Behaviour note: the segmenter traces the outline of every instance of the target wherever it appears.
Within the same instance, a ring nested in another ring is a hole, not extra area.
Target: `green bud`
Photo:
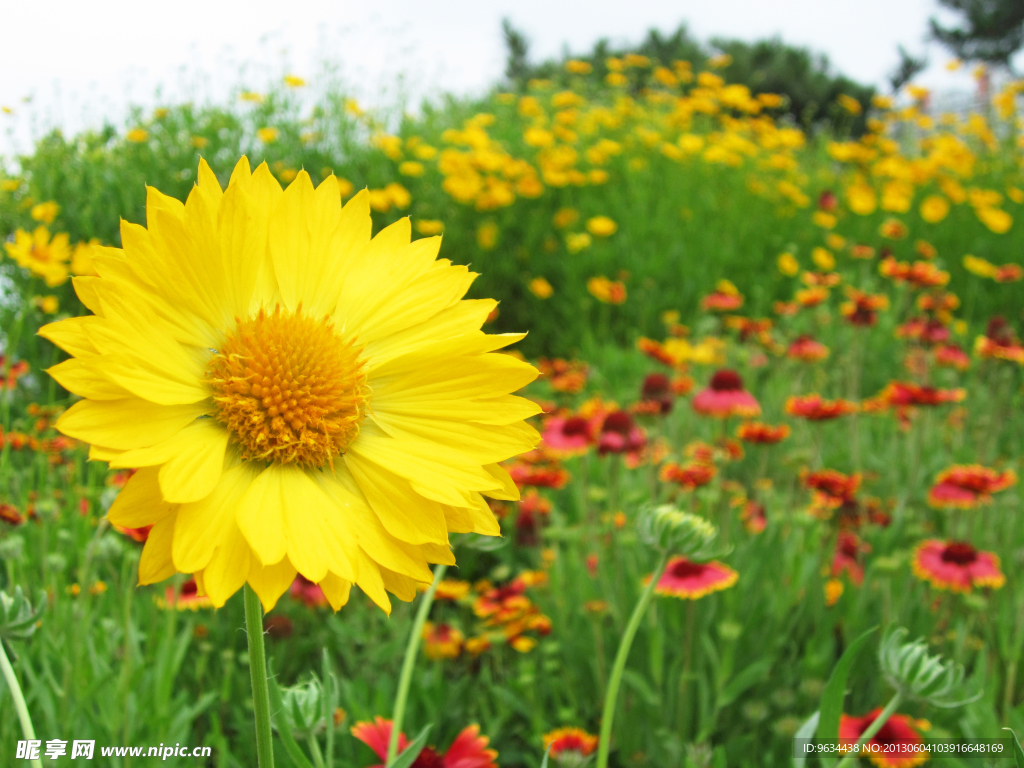
[[[714,556],[713,546],[718,534],[716,527],[706,519],[700,516],[679,510],[671,504],[667,504],[654,507],[645,508],[640,517],[640,534],[642,539],[651,546],[668,553],[698,560]]]
[[[26,639],[34,633],[45,603],[45,594],[40,594],[38,607],[33,608],[30,599],[26,597],[20,587],[15,587],[12,595],[0,590],[0,639]]]
[[[982,694],[981,690],[972,695],[967,692],[964,682],[965,672],[963,666],[943,659],[940,655],[928,655],[928,644],[920,638],[912,642],[903,642],[909,633],[905,628],[896,628],[884,638],[879,649],[879,658],[882,671],[889,682],[906,699],[917,699],[941,708],[952,708],[977,700]]]

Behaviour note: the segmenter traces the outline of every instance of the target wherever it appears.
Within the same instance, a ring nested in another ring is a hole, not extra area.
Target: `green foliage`
[[[1024,44],[1024,5],[1017,0],[939,0],[940,4],[962,16],[962,26],[948,27],[941,25],[935,17],[930,20],[931,35],[947,47],[956,57],[969,61],[981,61],[1009,67],[1013,56]]]

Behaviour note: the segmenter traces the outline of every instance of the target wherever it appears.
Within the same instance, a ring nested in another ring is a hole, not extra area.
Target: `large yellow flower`
[[[243,157],[223,192],[207,164],[200,162],[197,184],[185,204],[148,189],[147,227],[121,222],[122,249],[94,247],[95,277],[74,277],[76,293],[94,314],[49,324],[39,332],[75,356],[49,370],[64,387],[84,397],[57,422],[64,434],[92,443],[90,456],[118,467],[140,467],[108,511],[112,523],[129,528],[153,525],[139,565],[140,584],[154,583],[177,572],[193,573],[200,588],[219,607],[247,581],[269,610],[298,573],[319,584],[336,611],[346,602],[353,582],[385,610],[391,610],[386,590],[407,601],[432,575],[427,563],[454,563],[448,532],[499,534],[499,527],[483,496],[517,499],[517,488],[498,462],[534,447],[540,436],[522,420],[539,411],[535,404],[510,394],[536,377],[535,368],[497,350],[522,338],[520,334],[486,335],[479,330],[496,302],[462,299],[476,275],[437,256],[440,237],[410,241],[410,222],[404,218],[371,238],[370,209],[365,190],[342,208],[337,180],[331,176],[315,190],[304,171],[283,191],[264,163],[253,173]]]

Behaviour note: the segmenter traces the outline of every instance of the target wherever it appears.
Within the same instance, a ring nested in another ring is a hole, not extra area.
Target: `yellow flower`
[[[94,238],[87,242],[81,242],[77,243],[71,258],[70,269],[71,273],[78,276],[98,276],[93,263],[94,247],[99,245],[99,240]]]
[[[200,136],[192,136],[190,140],[191,145],[198,149],[204,148],[208,145],[209,141],[207,138]]]
[[[829,271],[835,268],[835,259],[832,253],[826,249],[821,247],[815,247],[812,251],[812,260],[817,267],[823,271]]]
[[[587,229],[592,235],[602,237],[607,237],[613,234],[617,231],[618,226],[615,221],[604,215],[595,217],[589,219],[586,224]]]
[[[538,299],[548,299],[553,293],[553,288],[545,278],[541,277],[534,277],[529,284],[529,289]]]
[[[577,210],[570,208],[563,208],[556,212],[552,220],[555,227],[559,229],[563,229],[575,223],[579,219],[579,214]]]
[[[4,179],[0,181],[0,189],[5,191],[12,192],[16,191],[20,186],[20,182],[16,179]]]
[[[565,68],[568,73],[585,75],[592,73],[592,65],[588,62],[577,60],[570,60],[565,63]]]
[[[1024,203],[1024,191],[1016,187],[1007,187],[1007,196],[1014,202],[1018,204]]]
[[[9,256],[21,267],[29,270],[33,275],[43,278],[48,287],[55,287],[65,282],[68,277],[68,261],[71,255],[68,235],[64,233],[55,234],[52,239],[46,227],[41,225],[31,234],[21,229],[16,230],[14,242],[5,243],[5,248]]]
[[[491,220],[480,225],[477,229],[476,237],[479,247],[485,250],[493,249],[497,243],[499,235],[498,225]]]
[[[1013,221],[1012,216],[1008,213],[998,208],[990,207],[980,207],[975,209],[976,215],[988,229],[997,234],[1002,234],[1008,231],[1012,225]]]
[[[903,239],[908,233],[908,228],[900,219],[890,218],[883,221],[879,228],[879,234],[883,237],[891,239]]]
[[[279,136],[279,130],[274,127],[264,127],[257,130],[257,136],[263,143],[267,144],[275,142]]]
[[[527,653],[534,649],[537,644],[537,640],[531,637],[524,635],[519,635],[511,640],[510,643],[511,647],[518,652],[523,653]]]
[[[785,252],[780,254],[777,260],[777,265],[780,272],[785,275],[791,277],[796,275],[799,271],[800,267],[798,262],[792,253]]]
[[[818,210],[813,214],[812,219],[816,225],[825,229],[830,229],[834,228],[837,222],[836,216],[825,211]]]
[[[858,100],[846,94],[840,94],[837,98],[837,103],[846,111],[852,115],[859,115],[862,111],[862,106]]]
[[[48,225],[53,223],[61,207],[54,201],[47,201],[49,202],[40,203],[32,207],[30,214],[33,219]]]
[[[586,233],[570,233],[566,235],[566,248],[571,253],[577,253],[589,247],[592,243],[592,239],[590,235]]]
[[[962,61],[958,59],[954,58],[946,63],[945,66],[946,70],[951,72],[956,71],[960,69],[962,65]]]
[[[535,404],[509,394],[536,378],[534,367],[495,350],[522,336],[486,336],[479,331],[495,301],[459,301],[475,277],[465,268],[437,258],[440,238],[410,241],[411,223],[404,217],[372,238],[368,193],[360,192],[342,209],[337,182],[330,176],[315,190],[305,170],[283,191],[265,164],[252,173],[243,157],[224,191],[205,162],[200,162],[197,185],[183,204],[150,188],[146,206],[148,227],[122,222],[123,249],[99,248],[114,277],[85,278],[77,288],[84,304],[103,313],[46,325],[39,333],[75,356],[49,370],[64,387],[82,397],[56,423],[64,434],[92,444],[90,455],[115,467],[139,467],[107,513],[112,524],[133,528],[153,525],[139,563],[140,584],[156,583],[178,572],[194,574],[198,589],[219,607],[247,581],[269,610],[299,573],[319,585],[335,610],[346,602],[353,582],[385,611],[391,610],[387,592],[411,601],[418,583],[431,582],[430,562],[453,563],[449,532],[500,533],[482,494],[510,500],[519,494],[499,462],[535,446],[540,436],[522,420],[539,412]]]
[[[623,74],[619,72],[609,72],[605,78],[607,84],[614,87],[620,87],[625,86],[628,82],[628,78]]]
[[[241,91],[239,98],[243,101],[254,103],[263,103],[264,98],[261,94],[249,91]]]
[[[942,221],[948,214],[950,207],[948,201],[943,197],[939,195],[932,195],[925,198],[920,205],[920,215],[926,221],[930,223],[936,223]]]
[[[302,78],[297,76],[291,75],[287,75],[284,77],[284,81],[287,86],[293,88],[298,88],[302,87],[306,85],[306,81]]]
[[[554,135],[549,131],[543,128],[534,126],[527,129],[524,133],[523,138],[525,143],[531,146],[540,148],[549,147],[554,143],[555,139]]]
[[[46,314],[56,314],[59,307],[59,301],[57,297],[52,295],[46,296],[36,296],[33,301],[36,307]]]
[[[831,233],[826,236],[826,243],[828,247],[834,250],[842,250],[846,245],[846,239],[838,234]]]
[[[846,194],[848,205],[853,212],[859,215],[869,215],[875,211],[877,206],[877,199],[874,191],[870,186],[863,182],[859,182],[852,185],[846,189]]]
[[[126,135],[126,139],[130,142],[135,143],[141,143],[146,141],[149,134],[145,129],[140,128],[131,129]]]
[[[419,234],[430,236],[442,234],[444,227],[443,221],[438,220],[420,219],[415,222],[414,227]]]
[[[838,579],[829,579],[824,586],[826,605],[830,607],[834,606],[838,602],[844,591],[844,585],[842,581]]]
[[[403,210],[409,207],[411,203],[411,195],[406,188],[396,182],[391,182],[383,190],[389,197],[394,206]]]
[[[991,278],[996,274],[997,268],[994,264],[984,259],[968,254],[963,257],[962,263],[965,269],[972,274],[980,277]]]
[[[405,161],[400,164],[398,170],[401,175],[416,177],[422,176],[425,170],[424,166],[420,162],[414,161]]]
[[[348,180],[344,178],[338,177],[337,182],[341,199],[351,196],[355,186]]]

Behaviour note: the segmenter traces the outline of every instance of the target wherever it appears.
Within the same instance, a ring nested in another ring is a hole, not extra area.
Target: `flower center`
[[[977,558],[977,552],[973,546],[967,543],[959,542],[950,542],[944,549],[941,554],[941,559],[945,562],[951,562],[961,566],[973,563]]]
[[[317,320],[302,314],[301,305],[295,313],[283,312],[279,305],[271,314],[262,309],[255,317],[236,321],[236,329],[228,333],[218,353],[209,361],[207,379],[213,391],[216,418],[228,428],[244,459],[253,459],[282,464],[295,463],[310,467],[333,466],[333,457],[342,454],[357,436],[369,393],[358,351],[351,342],[341,341],[328,318]]]
[[[705,565],[692,562],[686,559],[680,559],[671,566],[670,571],[673,577],[680,579],[691,578],[699,576],[703,574],[705,569]]]
[[[602,426],[602,433],[613,432],[623,435],[628,436],[633,427],[633,421],[630,415],[623,411],[616,411],[607,415]]]
[[[713,376],[710,382],[710,388],[715,391],[739,391],[743,389],[743,382],[741,377],[733,370],[723,369],[716,372]]]
[[[562,427],[562,434],[566,436],[589,436],[589,424],[587,420],[581,417],[571,417],[566,419]]]

